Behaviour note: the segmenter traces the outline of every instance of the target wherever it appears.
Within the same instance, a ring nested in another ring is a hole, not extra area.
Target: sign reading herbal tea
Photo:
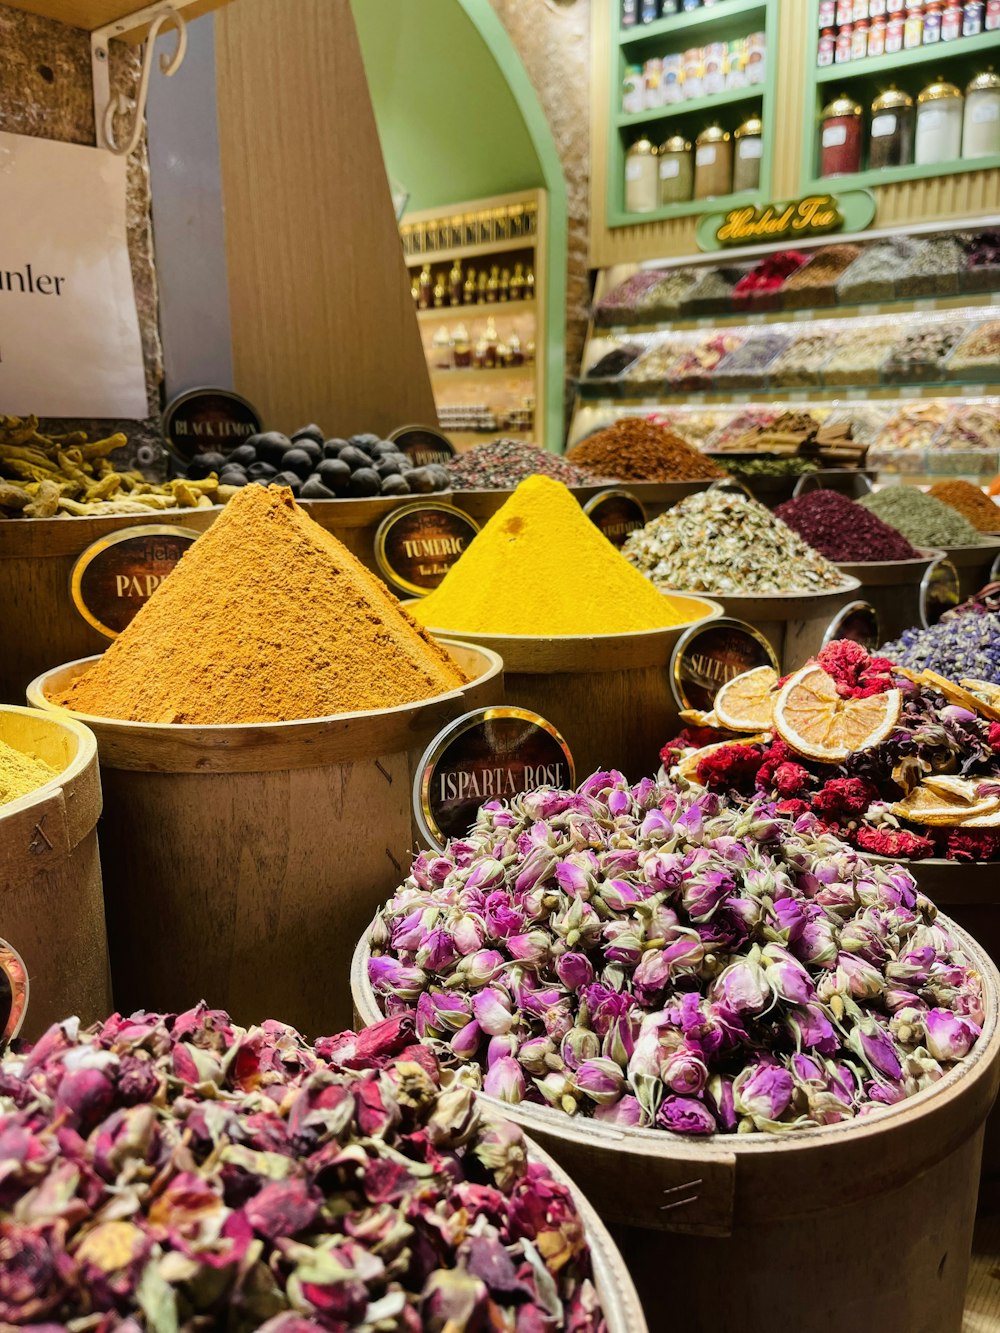
[[[643,527],[646,521],[645,509],[636,497],[625,489],[609,489],[591,498],[583,507],[585,513],[612,544],[620,548],[631,533]]]
[[[515,707],[495,707],[474,710],[448,725],[428,746],[417,767],[413,791],[413,806],[419,828],[429,845],[441,848],[449,838],[463,836],[474,823],[479,807],[488,800],[507,799],[540,786],[571,788],[575,783],[575,768],[569,747],[557,728],[536,713]]]
[[[726,682],[748,671],[765,666],[778,670],[780,665],[773,649],[764,636],[752,626],[736,619],[720,618],[692,628],[680,637],[673,650],[670,667],[672,692],[679,707],[707,712],[711,710],[717,693]]]
[[[464,512],[444,502],[421,501],[393,511],[381,523],[376,533],[375,544],[376,561],[383,576],[401,589],[415,596],[422,596],[436,588],[479,530],[478,525]]]
[[[455,457],[455,449],[448,437],[436,428],[416,425],[408,425],[394,430],[388,438],[417,466],[424,466],[435,463],[445,464]]]
[[[838,194],[816,193],[790,201],[771,202],[756,206],[749,204],[731,209],[724,213],[709,213],[698,223],[697,240],[701,250],[711,251],[733,246],[745,246],[784,241],[801,241],[842,229],[852,232],[864,230],[875,216],[875,197],[869,190],[855,190]]]
[[[144,365],[126,236],[126,160],[107,151],[22,135],[0,133],[0,414],[57,418],[142,419],[149,415]]]
[[[71,594],[74,605],[82,617],[101,634],[113,640],[122,632],[200,534],[189,528],[155,524],[128,528],[99,540],[86,548],[76,561],[71,574]]]

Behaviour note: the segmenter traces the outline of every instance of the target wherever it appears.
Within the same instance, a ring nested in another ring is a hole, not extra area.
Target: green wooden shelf
[[[865,58],[855,61],[816,68],[814,77],[817,84],[844,82],[866,77],[876,77],[887,72],[894,73],[929,64],[938,66],[957,58],[973,58],[978,55],[988,53],[1000,60],[1000,32],[984,32],[975,36],[962,38],[945,43],[937,43],[887,55]]]
[[[848,175],[812,179],[805,182],[804,190],[842,190],[880,186],[901,182],[934,178],[973,171],[986,171],[1000,168],[1000,154],[974,158],[964,159],[933,165],[909,165],[868,170]]]
[[[749,4],[742,0],[723,0],[719,4],[669,16],[648,24],[639,24],[634,27],[619,30],[617,39],[620,47],[629,48],[653,41],[659,41],[679,33],[689,35],[694,29],[702,36],[706,36],[713,30],[732,32],[735,22],[743,23],[754,16],[763,15],[767,9],[765,0]]]
[[[609,226],[617,226],[639,224],[708,213],[723,212],[735,207],[748,204],[758,204],[764,199],[760,191],[750,191],[712,198],[677,203],[665,206],[650,212],[639,213],[611,210],[608,215]]]
[[[620,131],[689,116],[709,114],[717,108],[751,101],[762,102],[764,95],[764,85],[759,84],[752,87],[725,90],[715,95],[673,103],[645,112],[632,114],[620,113],[615,122]]]

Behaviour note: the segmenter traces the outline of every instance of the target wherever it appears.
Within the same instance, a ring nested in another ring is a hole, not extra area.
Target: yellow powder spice
[[[57,776],[58,770],[34,756],[22,752],[0,740],[0,806],[21,798],[47,783]]]
[[[662,594],[622,556],[589,519],[564,484],[538,474],[525,480],[481,530],[439,586],[411,609],[424,625],[451,631],[548,636],[624,633],[666,627],[691,619],[690,609]]]
[[[55,701],[74,710],[96,716],[157,723],[214,724],[269,723],[389,708],[437,696],[464,684],[465,676],[445,651],[407,613],[393,595],[343,545],[305,514],[287,488],[250,486],[239,492],[203,536],[195,543],[99,661]]]

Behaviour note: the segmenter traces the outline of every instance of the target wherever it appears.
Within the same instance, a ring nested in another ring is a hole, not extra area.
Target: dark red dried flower
[[[862,826],[853,832],[852,839],[857,847],[865,851],[888,857],[903,857],[916,860],[924,859],[934,854],[935,848],[933,841],[909,831],[896,828],[877,828],[869,826]]]
[[[866,779],[854,777],[850,778],[834,778],[827,781],[813,799],[814,809],[823,817],[836,820],[847,820],[859,818],[878,797],[878,791],[874,784]]]
[[[791,761],[785,761],[776,767],[771,778],[771,784],[775,792],[783,798],[790,798],[799,796],[808,788],[812,781],[812,775],[801,765]]]
[[[759,746],[726,744],[704,756],[698,765],[696,772],[698,781],[710,790],[739,790],[752,791],[755,779],[763,758],[763,753]]]
[[[990,722],[988,730],[988,744],[994,752],[1000,754],[1000,722]]]
[[[852,697],[861,698],[884,692],[894,687],[895,682],[892,673],[893,664],[886,658],[870,656],[862,646],[851,640],[835,640],[822,649],[816,660],[823,669],[835,681],[838,692],[844,698]]]
[[[996,859],[1000,853],[1000,829],[991,828],[971,829],[958,828],[949,832],[946,844],[946,857],[958,861],[988,861]]]

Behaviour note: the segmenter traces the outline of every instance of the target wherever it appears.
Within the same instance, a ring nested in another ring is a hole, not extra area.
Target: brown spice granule
[[[574,463],[596,474],[620,480],[637,481],[712,480],[725,476],[725,472],[672,430],[658,425],[642,417],[626,417],[576,445],[566,456]]]
[[[977,486],[965,480],[955,479],[934,484],[929,489],[930,494],[959,512],[978,530],[985,533],[1000,533],[1000,508]]]
[[[96,716],[157,723],[234,724],[275,722],[394,707],[439,695],[464,684],[464,676],[445,651],[408,614],[388,590],[346,548],[299,509],[288,488],[249,486],[239,492],[95,665],[56,701],[72,709]]]

